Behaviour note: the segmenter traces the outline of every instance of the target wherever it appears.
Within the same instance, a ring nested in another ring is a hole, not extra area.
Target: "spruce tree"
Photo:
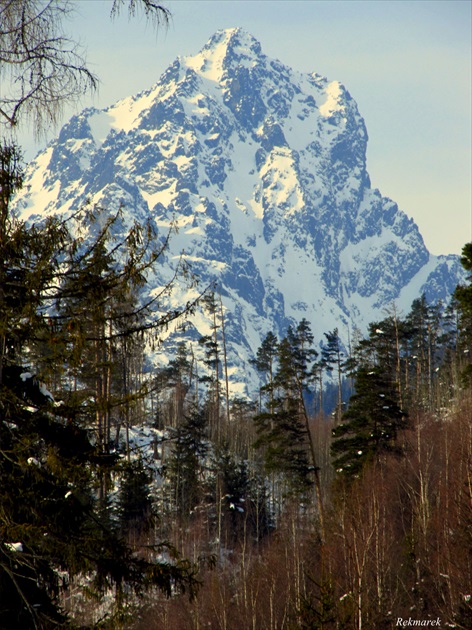
[[[214,472],[218,480],[219,491],[216,496],[218,516],[219,526],[219,538],[224,528],[227,540],[235,540],[242,532],[246,514],[246,502],[249,502],[249,480],[246,462],[237,459],[232,452],[227,442],[225,442],[216,448],[213,460]]]
[[[139,458],[131,462],[125,462],[121,480],[118,506],[119,526],[122,533],[128,535],[136,535],[147,534],[153,525],[154,519],[153,507],[151,498],[149,485],[151,480],[150,474],[146,469],[142,460]]]
[[[207,423],[205,413],[194,408],[178,427],[170,433],[172,446],[166,469],[166,479],[170,485],[172,499],[177,514],[184,523],[189,519],[195,508],[201,501],[203,492],[203,480],[204,460],[208,451]]]
[[[399,320],[393,305],[393,315],[389,316],[383,320],[370,323],[368,329],[368,336],[363,339],[359,339],[354,349],[354,353],[350,365],[352,376],[359,367],[368,365],[377,367],[382,373],[387,378],[395,385],[399,401],[408,400],[409,366],[408,346],[407,341],[408,337],[407,328],[403,320]]]

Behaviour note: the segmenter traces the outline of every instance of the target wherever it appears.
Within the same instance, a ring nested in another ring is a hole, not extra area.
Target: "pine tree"
[[[312,366],[319,353],[313,348],[314,336],[311,330],[311,326],[304,317],[300,322],[295,330],[291,327],[288,328],[287,334],[287,338],[291,346],[297,374],[297,380],[304,393],[308,393],[309,384],[312,379]]]
[[[398,406],[397,395],[389,380],[384,377],[382,371],[378,368],[362,367],[357,371],[355,385],[355,394],[351,397],[347,411],[343,414],[341,423],[332,430],[334,439],[331,449],[334,460],[334,467],[340,473],[349,477],[358,475],[366,463],[386,452],[394,452],[399,451],[395,443],[398,430],[404,427],[406,415]]]
[[[472,383],[472,241],[464,246],[462,251],[461,262],[464,268],[468,273],[469,285],[459,285],[454,292],[454,296],[457,301],[460,313],[460,350],[465,358],[462,370],[463,382],[469,385]]]
[[[260,389],[260,401],[259,405],[262,409],[262,398],[267,394],[269,398],[269,406],[272,404],[274,392],[274,378],[277,354],[278,354],[278,340],[276,336],[273,332],[269,332],[264,339],[257,351],[255,359],[251,359],[251,362],[262,376],[264,381]]]
[[[437,342],[440,335],[440,331],[442,308],[442,304],[432,305],[428,304],[424,294],[419,298],[413,301],[410,312],[405,319],[405,334],[409,348],[408,352],[410,359],[410,372],[409,381],[415,390],[415,399],[427,408],[431,408],[432,402],[432,387],[434,370],[437,366],[437,359],[438,355]]]
[[[407,390],[409,381],[408,369],[408,351],[407,340],[408,336],[405,323],[397,317],[395,305],[392,306],[393,314],[383,320],[370,323],[368,329],[368,337],[359,339],[355,347],[353,358],[350,365],[351,373],[355,374],[356,369],[362,366],[370,366],[378,368],[382,373],[396,387],[399,402],[409,398]]]
[[[186,398],[192,386],[192,363],[189,359],[189,350],[187,344],[182,342],[178,344],[176,353],[174,358],[170,360],[168,366],[162,369],[160,372],[161,389],[170,390],[171,396],[169,402],[170,406],[168,424],[175,428],[181,426],[186,412]]]
[[[303,395],[307,373],[308,348],[297,337],[293,330],[289,329],[287,336],[277,346],[277,367],[273,379],[273,391],[271,391],[267,408],[255,417],[258,436],[256,448],[264,447],[265,464],[268,472],[280,472],[285,474],[291,490],[303,494],[312,484],[312,472],[313,468],[310,464],[310,442],[309,429],[305,420],[305,410]],[[257,354],[262,357],[262,348]]]
[[[287,495],[308,497],[310,489],[314,487],[320,522],[320,534],[324,540],[324,508],[315,445],[307,409],[307,398],[310,393],[310,385],[316,376],[314,370],[317,353],[312,346],[313,337],[309,323],[304,318],[295,329],[289,327],[287,335],[277,346],[277,358],[274,369],[274,338],[266,337],[266,343],[258,350],[255,366],[273,377],[268,379],[269,398],[262,411],[254,418],[258,437],[254,447],[262,449],[267,472],[276,475],[280,475],[287,487]]]
[[[202,336],[199,340],[199,344],[205,348],[205,358],[204,362],[209,370],[209,374],[200,378],[201,382],[207,383],[208,387],[207,394],[207,408],[209,419],[210,431],[210,435],[218,444],[222,438],[221,429],[221,418],[220,414],[221,396],[221,385],[220,381],[221,367],[221,351],[218,333],[219,327],[218,316],[219,310],[214,291],[211,291],[204,295],[202,301],[203,305],[211,320],[211,334]]]
[[[342,346],[337,327],[334,330],[324,334],[327,341],[326,345],[322,349],[322,364],[328,373],[332,373],[334,369],[334,365],[336,367],[338,387],[337,406],[336,416],[339,418],[342,411],[342,385],[343,361],[345,354],[342,348]]]

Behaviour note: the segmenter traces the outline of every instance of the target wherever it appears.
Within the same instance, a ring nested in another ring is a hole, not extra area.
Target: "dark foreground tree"
[[[118,511],[121,531],[126,534],[139,535],[148,533],[152,526],[154,521],[154,516],[149,484],[151,480],[149,473],[146,469],[144,462],[139,458],[132,462],[126,462],[124,465],[124,473],[122,477],[118,507]]]
[[[97,337],[94,329],[75,343],[76,318],[53,308],[64,298],[70,298],[78,284],[64,281],[82,277],[84,257],[78,254],[80,243],[72,237],[64,221],[48,218],[43,224],[29,227],[10,215],[10,202],[15,190],[22,186],[18,152],[12,146],[0,149],[0,547],[0,628],[47,628],[68,622],[59,604],[59,597],[75,579],[86,579],[90,591],[97,597],[112,592],[119,606],[129,594],[141,595],[148,588],[158,587],[169,595],[176,590],[194,589],[195,581],[190,565],[176,557],[170,547],[166,547],[169,561],[162,561],[163,545],[157,545],[141,556],[132,551],[103,516],[101,503],[95,489],[117,460],[117,455],[108,451],[90,428],[88,410],[91,398],[79,396],[58,402],[39,379],[40,370],[51,383],[58,382],[59,392],[63,390],[62,375],[85,360]],[[95,257],[85,256],[91,276],[113,283],[127,277],[123,270],[113,271],[113,259],[108,259],[110,270],[105,275],[93,274]],[[114,335],[123,334],[113,325],[113,312],[104,327],[108,334],[103,343],[112,343]],[[71,381],[76,394],[84,388],[80,369]],[[148,324],[151,330],[175,315],[167,313]],[[125,257],[125,264],[137,263],[136,269],[148,264],[139,255],[132,260]],[[87,253],[102,246],[99,233],[99,241],[89,243]],[[51,378],[55,368],[59,377]],[[99,402],[107,407],[109,400]],[[134,331],[128,327],[126,335]]]

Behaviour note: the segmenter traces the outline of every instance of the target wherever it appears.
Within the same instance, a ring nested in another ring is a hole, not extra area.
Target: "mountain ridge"
[[[260,43],[242,29],[219,30],[195,56],[177,58],[150,89],[117,102],[104,110],[88,109],[73,117],[62,129],[58,137],[28,167],[25,190],[17,199],[24,218],[76,210],[88,201],[114,209],[123,204],[129,220],[151,218],[162,233],[177,222],[180,230],[172,238],[166,259],[169,264],[183,256],[204,284],[216,281],[225,303],[233,391],[252,389],[247,380],[256,378],[248,362],[269,329],[282,337],[288,325],[305,317],[311,322],[318,344],[326,331],[337,328],[345,341],[350,327],[365,330],[369,322],[383,318],[384,309],[395,303],[399,310],[407,311],[413,299],[425,293],[429,301],[446,300],[464,275],[457,256],[433,256],[427,251],[416,223],[371,185],[366,166],[367,129],[354,100],[343,85],[315,73],[305,75],[263,55]],[[195,334],[208,334],[210,322],[199,314],[191,323]],[[171,275],[170,270],[160,269],[150,283],[158,285]],[[177,290],[173,300],[184,300],[185,290]]]

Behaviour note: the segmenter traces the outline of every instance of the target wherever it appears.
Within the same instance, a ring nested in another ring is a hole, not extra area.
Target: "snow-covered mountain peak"
[[[210,39],[200,52],[193,56],[183,58],[185,66],[190,67],[199,72],[206,77],[216,81],[220,81],[225,73],[230,69],[238,65],[242,66],[246,64],[250,67],[255,61],[261,53],[261,44],[251,35],[239,27],[217,31]]]
[[[180,231],[173,238],[166,262],[179,259],[181,252],[205,285],[216,280],[227,316],[226,329],[233,387],[253,389],[255,376],[248,362],[268,330],[284,335],[287,325],[305,318],[311,321],[317,341],[324,339],[324,333],[337,327],[342,338],[347,339],[349,327],[364,330],[369,322],[384,317],[384,309],[394,302],[399,311],[408,312],[412,300],[424,291],[430,300],[447,299],[463,275],[458,258],[430,256],[417,227],[394,203],[372,188],[366,168],[367,127],[345,86],[315,73],[305,75],[263,54],[259,42],[240,28],[218,31],[196,55],[176,59],[151,88],[100,111],[90,108],[70,120],[53,143],[29,166],[24,191],[17,201],[23,208],[23,216],[72,211],[89,200],[111,208],[122,204],[131,219],[151,218],[162,232],[176,219]],[[199,315],[190,325],[192,339],[208,332],[209,322]],[[172,270],[162,267],[150,282],[159,287]],[[188,296],[177,291],[173,300],[184,303]]]

